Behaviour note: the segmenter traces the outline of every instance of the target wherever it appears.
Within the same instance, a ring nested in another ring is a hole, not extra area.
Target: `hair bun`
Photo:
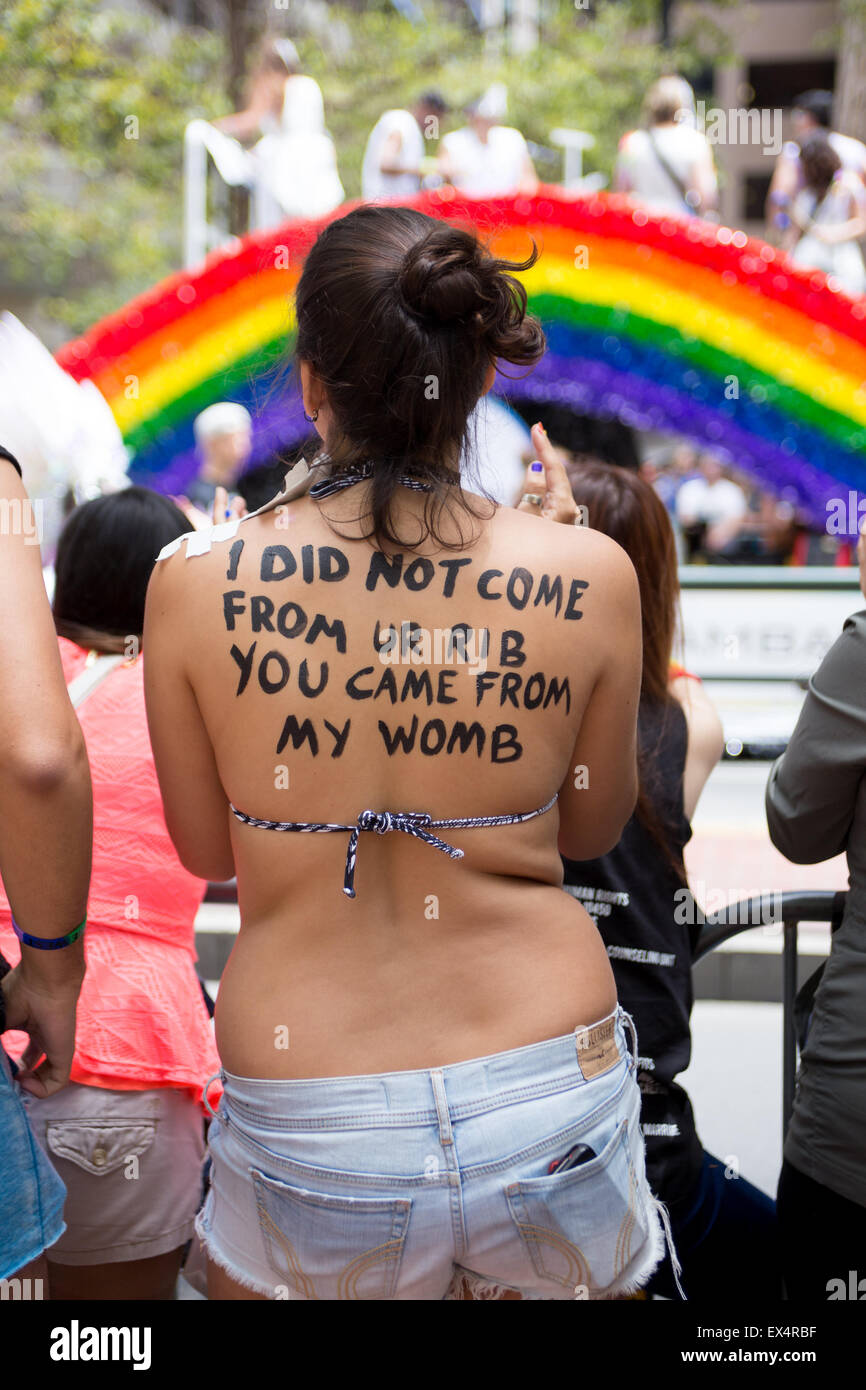
[[[434,229],[406,253],[398,278],[398,288],[405,305],[411,313],[431,323],[446,324],[454,322],[469,323],[483,307],[484,297],[479,275],[479,258],[477,246],[456,245],[452,228],[444,226]]]

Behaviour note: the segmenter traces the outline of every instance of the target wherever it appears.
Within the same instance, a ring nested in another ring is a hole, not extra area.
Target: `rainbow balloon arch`
[[[782,252],[743,233],[703,222],[648,214],[620,195],[600,194],[578,198],[548,187],[535,197],[474,201],[444,189],[407,201],[430,216],[472,226],[498,256],[525,260],[532,237],[542,250],[537,264],[522,276],[532,310],[545,324],[549,350],[531,374],[498,378],[495,390],[514,402],[552,403],[642,429],[674,433],[719,454],[823,526],[832,500],[866,487],[866,298],[852,300],[822,273],[797,268]],[[90,378],[108,400],[132,456],[133,480],[175,494],[196,472],[192,419],[217,400],[240,400],[254,415],[253,463],[289,449],[309,433],[294,379],[280,372],[294,340],[293,294],[306,252],[327,220],[294,222],[229,243],[195,269],[173,275],[62,349],[57,360],[76,379]]]

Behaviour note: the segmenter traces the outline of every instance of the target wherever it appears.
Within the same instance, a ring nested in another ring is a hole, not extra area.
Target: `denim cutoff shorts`
[[[251,1079],[222,1072],[224,1093],[209,1134],[213,1184],[195,1225],[207,1254],[239,1283],[269,1298],[290,1300],[499,1298],[508,1290],[536,1299],[598,1299],[631,1293],[645,1283],[663,1256],[667,1214],[647,1188],[635,1054],[625,1040],[630,1017],[619,1008],[604,1021],[552,1040],[432,1070],[305,1080]],[[589,1160],[557,1173],[548,1169],[580,1143],[590,1147]]]
[[[35,1259],[61,1236],[65,1229],[63,1214],[66,1189],[39,1144],[29,1121],[26,1105],[32,1099],[13,1079],[10,1060],[0,1046],[0,1142],[3,1146],[0,1164],[0,1279],[8,1278]]]

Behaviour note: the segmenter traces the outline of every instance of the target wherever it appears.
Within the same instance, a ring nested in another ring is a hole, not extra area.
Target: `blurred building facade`
[[[764,205],[774,160],[766,151],[791,138],[790,109],[795,96],[813,88],[836,91],[834,125],[845,133],[864,139],[862,111],[848,76],[853,53],[843,60],[846,41],[852,48],[851,34],[844,29],[842,6],[837,0],[753,0],[728,6],[677,4],[672,17],[672,33],[682,30],[702,12],[726,34],[735,57],[730,62],[718,63],[696,85],[698,98],[705,103],[707,130],[721,175],[720,214],[723,223],[760,235],[764,227]],[[743,110],[755,112],[749,131],[757,133],[759,113],[764,113],[764,133],[771,139],[737,139],[747,122],[733,114]],[[726,141],[714,140],[712,125],[725,128]],[[861,69],[857,86],[866,87],[866,69]]]

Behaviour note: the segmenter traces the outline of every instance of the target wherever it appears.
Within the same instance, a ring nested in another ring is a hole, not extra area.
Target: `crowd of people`
[[[523,133],[505,123],[508,101],[506,87],[497,81],[461,109],[465,124],[454,130],[441,130],[452,109],[441,91],[425,90],[410,107],[386,109],[369,135],[362,160],[362,195],[365,200],[404,197],[446,181],[469,197],[489,197],[535,193],[539,180]],[[767,233],[801,265],[826,271],[852,296],[866,292],[866,272],[859,243],[866,232],[866,144],[832,129],[833,95],[828,91],[812,90],[795,97],[791,110],[792,136],[775,161],[767,201]],[[298,52],[288,39],[270,39],[251,75],[247,108],[214,123],[221,132],[251,147],[250,180],[266,194],[258,216],[277,222],[281,216],[317,216],[338,206],[345,196],[337,170],[337,153],[326,131],[322,91],[312,77],[302,72]],[[641,126],[622,135],[613,171],[612,186],[655,212],[717,218],[719,185],[712,144],[698,124],[694,91],[684,78],[667,74],[647,91]]]
[[[683,855],[699,796],[723,749],[721,722],[699,680],[675,661],[678,542],[722,555],[742,539],[749,502],[713,458],[678,455],[656,475],[563,456],[538,425],[523,482],[505,504],[470,489],[464,469],[475,414],[502,362],[531,367],[546,346],[516,273],[531,265],[495,260],[470,233],[407,208],[367,204],[328,225],[309,252],[296,293],[298,370],[316,446],[263,505],[248,509],[234,491],[251,424],[244,410],[218,405],[198,419],[204,463],[191,519],[170,500],[138,487],[89,501],[71,513],[61,537],[50,609],[36,548],[2,531],[3,722],[0,935],[3,958],[0,1076],[0,1279],[40,1277],[53,1298],[163,1298],[203,1254],[210,1299],[561,1299],[645,1296],[824,1301],[831,1281],[856,1267],[866,1222],[862,1133],[866,1132],[863,917],[866,611],[854,615],[814,677],[791,744],[770,772],[766,806],[771,840],[797,863],[848,854],[853,887],[814,1001],[777,1204],[703,1148],[680,1075],[689,1063],[694,932],[675,909],[687,884]],[[213,1008],[195,972],[193,921],[208,881],[236,879],[241,926]],[[1,451],[2,497],[24,500],[17,460]],[[395,666],[382,635],[399,631],[409,646]],[[432,410],[422,392],[431,371],[442,387]],[[445,635],[444,658],[432,657],[423,636]]]

